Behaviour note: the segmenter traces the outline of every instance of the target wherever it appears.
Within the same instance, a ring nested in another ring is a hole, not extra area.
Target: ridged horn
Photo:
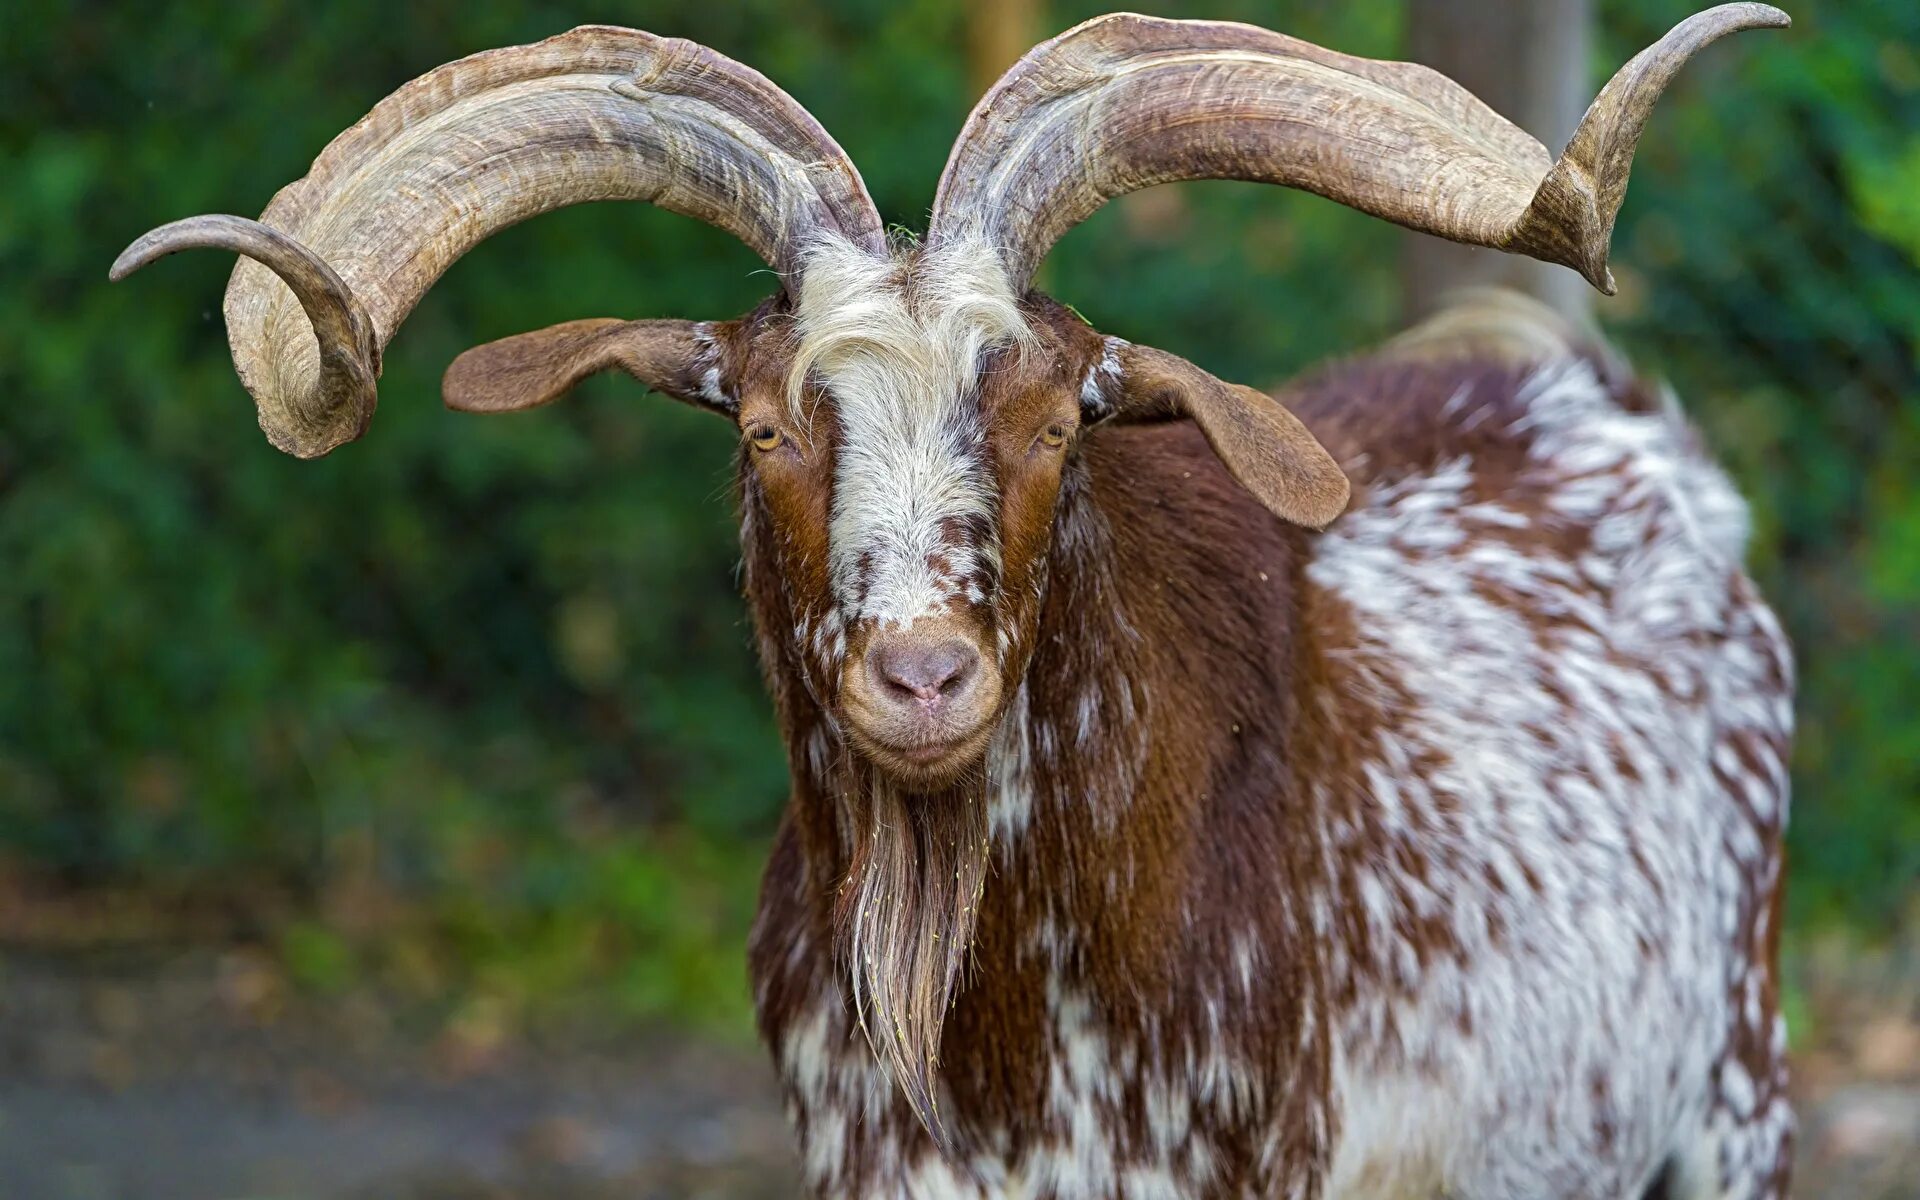
[[[1160,183],[1213,178],[1258,181],[1300,188],[1419,231],[1568,265],[1610,294],[1607,246],[1640,132],[1661,92],[1691,55],[1729,32],[1790,24],[1782,11],[1761,3],[1734,3],[1695,14],[1627,64],[1599,93],[1561,159],[1443,75],[1421,65],[1356,58],[1249,25],[1117,15],[1095,18],[1037,47],[1006,73],[978,104],[954,146],[937,193],[928,240],[983,239],[998,255],[1016,289],[1023,289],[1058,238],[1115,196]]]
[[[793,283],[813,239],[832,234],[880,254],[886,244],[879,216],[848,156],[798,103],[758,73],[698,44],[615,27],[586,26],[532,45],[489,51],[448,64],[403,86],[325,148],[306,177],[279,191],[257,222],[229,216],[196,217],[163,226],[137,240],[113,265],[115,279],[175,250],[209,247],[242,254],[227,291],[225,312],[234,361],[272,444],[302,458],[319,456],[363,433],[373,411],[382,350],[419,299],[452,263],[487,236],[518,221],[574,203],[616,199],[646,201],[729,230]]]

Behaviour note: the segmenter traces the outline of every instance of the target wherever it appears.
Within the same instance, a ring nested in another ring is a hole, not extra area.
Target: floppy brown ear
[[[1342,513],[1349,501],[1350,485],[1345,473],[1301,421],[1270,396],[1255,389],[1222,381],[1180,357],[1148,347],[1123,345],[1116,352],[1113,372],[1102,390],[1111,393],[1112,420],[1135,421],[1189,417],[1194,420],[1231,474],[1274,514],[1296,524],[1320,530]]]
[[[443,377],[443,399],[448,408],[471,412],[505,412],[541,406],[561,398],[583,379],[606,369],[621,369],[650,388],[679,400],[733,416],[738,406],[722,385],[716,325],[678,320],[627,321],[602,318],[573,321],[487,343],[460,354]]]

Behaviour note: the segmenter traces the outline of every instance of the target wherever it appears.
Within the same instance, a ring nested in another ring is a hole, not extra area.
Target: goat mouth
[[[948,756],[955,747],[950,743],[936,743],[894,750],[897,756],[908,762],[918,765],[927,765],[937,763]]]
[[[942,787],[952,783],[982,759],[991,736],[993,721],[982,721],[978,726],[957,735],[903,745],[879,739],[863,732],[856,723],[849,723],[856,749],[883,773],[911,787],[925,789]]]

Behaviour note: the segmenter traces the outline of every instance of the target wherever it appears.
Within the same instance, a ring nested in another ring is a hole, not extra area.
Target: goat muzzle
[[[842,705],[856,746],[884,772],[914,786],[943,786],[979,760],[991,735],[1003,691],[986,638],[974,622],[945,614],[920,618],[903,625],[887,625],[854,631],[841,691]]]

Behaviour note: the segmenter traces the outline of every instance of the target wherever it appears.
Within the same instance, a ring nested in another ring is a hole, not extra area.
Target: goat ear
[[[460,411],[492,413],[526,409],[555,402],[588,376],[609,369],[621,369],[654,391],[730,416],[737,412],[737,403],[722,389],[717,337],[722,327],[679,320],[627,321],[605,318],[573,321],[487,343],[464,352],[449,366],[443,378],[443,399],[447,407]]]
[[[1244,386],[1224,382],[1182,358],[1155,349],[1110,341],[1108,355],[1091,375],[1085,393],[1093,420],[1146,421],[1191,417],[1231,474],[1272,512],[1290,523],[1321,529],[1345,511],[1350,492],[1349,481],[1337,463],[1300,420],[1269,395]]]

